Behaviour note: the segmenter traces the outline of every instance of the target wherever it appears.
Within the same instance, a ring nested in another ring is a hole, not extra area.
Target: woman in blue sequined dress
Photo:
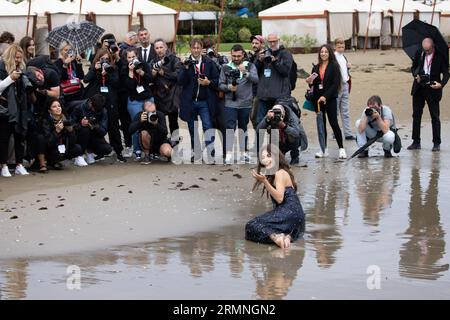
[[[274,209],[249,221],[246,225],[245,229],[246,239],[252,241],[260,243],[275,243],[281,248],[289,248],[291,242],[297,240],[304,231],[305,225],[305,216],[298,196],[296,192],[297,186],[292,172],[282,153],[272,144],[262,148],[261,156],[258,165],[257,171],[253,170],[252,175],[256,180],[253,190],[258,188],[262,184],[268,195],[270,195],[275,207]]]

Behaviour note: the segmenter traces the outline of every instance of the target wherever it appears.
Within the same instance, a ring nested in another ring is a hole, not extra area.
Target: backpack
[[[289,72],[289,76],[290,84],[291,91],[293,91],[295,89],[297,80],[297,65],[295,61],[293,60],[291,68]]]

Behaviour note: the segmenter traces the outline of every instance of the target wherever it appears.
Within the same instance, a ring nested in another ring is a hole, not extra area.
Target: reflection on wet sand
[[[440,212],[438,203],[439,191],[440,159],[440,155],[433,155],[432,161],[431,172],[422,168],[420,161],[416,165],[412,167],[411,178],[411,197],[409,207],[409,227],[404,233],[408,241],[401,246],[400,253],[400,275],[404,277],[435,280],[442,276],[443,272],[448,271],[449,267],[448,263],[443,264],[438,260],[442,259],[445,253],[445,233],[440,222]],[[421,178],[425,173],[429,173],[428,182],[428,186],[425,191],[422,189]]]
[[[380,222],[380,216],[384,210],[388,208],[392,205],[394,192],[400,177],[400,161],[394,158],[376,163],[365,161],[359,161],[358,166],[359,172],[356,176],[355,188],[359,197],[363,216],[364,223],[371,226],[378,227]]]
[[[5,277],[5,282],[3,285],[0,281],[0,299],[6,298],[8,299],[22,299],[26,298],[27,286],[28,282],[27,279],[28,271],[27,269],[29,265],[28,261],[25,259],[15,259],[4,265],[0,269]],[[2,296],[6,294],[6,297]]]
[[[338,208],[338,204],[343,203],[348,203],[349,191],[346,183],[338,181],[336,176],[342,179],[343,177],[337,174],[332,178],[327,180],[324,175],[319,177],[315,192],[315,207],[307,213],[308,223],[312,225],[307,228],[307,232],[310,237],[308,242],[314,246],[318,265],[322,268],[329,268],[334,264],[336,259],[335,254],[341,247],[343,242],[339,224],[336,219],[336,215]]]

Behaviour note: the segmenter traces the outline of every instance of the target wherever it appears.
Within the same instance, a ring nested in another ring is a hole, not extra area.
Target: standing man
[[[432,151],[436,152],[440,151],[441,137],[440,109],[439,104],[442,97],[442,90],[448,81],[450,76],[448,69],[448,61],[445,60],[443,55],[435,49],[434,41],[430,38],[425,38],[422,42],[422,48],[417,52],[413,61],[412,70],[414,81],[411,93],[413,97],[413,131],[412,133],[413,143],[406,149],[411,150],[421,149],[420,128],[421,130],[421,120],[425,103],[427,103],[432,120],[433,146]]]
[[[213,128],[213,120],[216,114],[217,98],[216,88],[218,87],[219,74],[216,65],[211,59],[206,56],[202,56],[203,44],[201,40],[193,38],[190,42],[190,49],[191,55],[183,61],[184,66],[178,76],[178,81],[182,88],[180,111],[180,118],[184,121],[188,122],[188,126],[191,140],[191,147],[194,151],[195,155],[191,156],[191,162],[201,159],[200,149],[200,141],[198,141],[198,135],[194,133],[198,123],[198,115],[201,119],[203,128],[203,133]],[[206,135],[205,140],[206,147],[215,141],[213,136],[210,140]],[[211,152],[212,157],[215,152]]]
[[[341,88],[338,96],[337,103],[338,111],[340,112],[344,134],[346,140],[355,140],[355,137],[353,135],[350,124],[349,105],[349,82],[350,78],[349,71],[351,65],[348,60],[344,54],[345,50],[345,41],[341,38],[337,38],[335,41],[335,55],[338,63],[340,67],[341,75],[341,81],[342,79]]]
[[[259,52],[259,60],[257,65],[258,71],[263,74],[260,78],[257,92],[257,96],[259,100],[259,105],[257,117],[257,122],[260,123],[267,113],[276,103],[277,99],[285,99],[290,97],[291,87],[289,75],[293,62],[293,58],[290,52],[280,45],[280,40],[277,34],[269,34],[267,38],[269,49]]]
[[[148,64],[149,63],[156,57],[155,47],[150,42],[150,35],[149,31],[145,28],[143,28],[138,31],[138,36],[141,46],[138,52],[138,56],[139,60],[144,62]]]
[[[260,35],[254,35],[250,38],[251,42],[252,50],[248,52],[248,60],[256,66],[259,60],[259,53],[264,50],[264,46],[265,42],[264,37]],[[254,128],[256,128],[258,124],[256,119],[258,112],[258,104],[259,104],[257,96],[258,84],[254,82],[252,91],[253,93],[252,111],[251,109],[250,119]],[[258,79],[263,75],[260,73],[258,73]]]

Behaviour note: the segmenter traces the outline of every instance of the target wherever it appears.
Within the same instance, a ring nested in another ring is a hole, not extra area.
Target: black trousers
[[[82,153],[88,150],[94,153],[99,156],[103,156],[111,153],[112,149],[110,145],[106,141],[104,137],[100,137],[93,132],[93,131],[86,127],[82,127],[77,130],[77,136],[78,142],[81,147]]]
[[[169,121],[169,127],[171,135],[173,134],[173,132],[179,129],[178,119],[179,113],[178,115],[178,111],[174,111],[167,114]]]
[[[131,135],[129,132],[129,127],[131,123],[131,118],[127,109],[128,101],[128,95],[125,90],[125,92],[119,91],[118,104],[118,108],[120,123],[120,128],[122,131],[124,138],[125,146],[127,147],[131,147],[132,145],[132,140]]]
[[[117,154],[121,154],[121,153],[123,149],[122,141],[120,132],[119,117],[119,111],[117,107],[113,105],[112,105],[107,109],[108,119],[108,130],[109,142],[111,146]]]
[[[300,139],[301,138],[297,138],[290,141],[288,139],[283,143],[280,144],[280,151],[284,154],[285,154],[289,151],[291,151],[291,159],[293,159],[300,156],[299,155]]]
[[[337,103],[337,99],[330,99],[332,100],[327,100],[327,104],[323,106],[321,106],[321,109],[323,117],[325,132],[325,141],[327,141],[327,130],[326,125],[327,115],[328,117],[328,121],[332,129],[337,142],[339,148],[343,148],[343,141],[342,134],[338,121],[337,113],[338,115]]]
[[[56,144],[50,144],[46,138],[41,133],[36,135],[35,145],[36,155],[44,154],[46,159],[49,164],[54,164],[59,162],[65,159],[72,159],[79,156],[83,154],[82,149],[80,145],[69,142],[68,149],[63,157],[59,154],[58,147]]]
[[[11,135],[15,136],[14,137],[15,158],[17,164],[21,164],[23,160],[24,156],[24,143],[25,137],[15,132],[15,123],[9,123],[7,118],[0,118],[0,164],[7,164],[8,158],[8,151],[9,143]]]
[[[421,133],[421,121],[424,107],[426,102],[428,106],[430,115],[432,120],[432,124],[433,144],[441,144],[441,133],[440,110],[439,102],[441,97],[435,93],[429,92],[435,89],[427,88],[420,88],[413,96],[413,127],[412,138],[415,143],[420,143],[421,139],[420,137]]]

